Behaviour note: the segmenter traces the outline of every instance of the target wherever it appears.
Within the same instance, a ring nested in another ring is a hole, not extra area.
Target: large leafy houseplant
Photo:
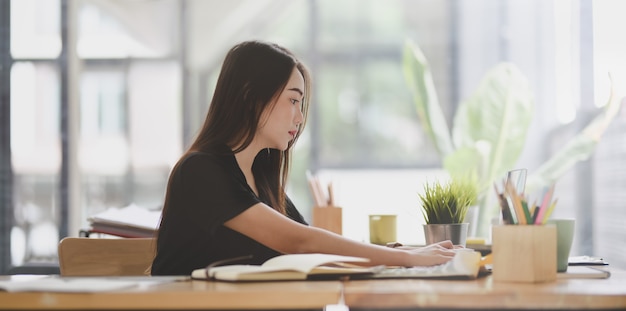
[[[487,73],[476,90],[470,97],[459,104],[455,115],[451,133],[438,101],[428,61],[418,46],[410,41],[406,41],[404,49],[403,68],[406,82],[413,96],[419,119],[424,130],[431,139],[442,158],[443,168],[453,177],[468,174],[474,174],[478,177],[479,197],[478,235],[486,236],[486,225],[493,216],[497,215],[497,206],[487,194],[493,183],[515,167],[526,141],[526,137],[533,115],[534,103],[527,79],[513,63],[499,63]],[[612,87],[608,104],[601,109],[598,114],[583,130],[528,177],[526,189],[530,192],[551,185],[576,163],[585,160],[591,155],[603,133],[619,110],[619,101]]]

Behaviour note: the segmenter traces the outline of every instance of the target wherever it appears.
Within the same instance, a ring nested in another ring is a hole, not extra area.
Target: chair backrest
[[[58,248],[60,271],[61,276],[132,276],[149,275],[151,266],[155,251],[155,238],[83,238],[67,237],[60,241]]]

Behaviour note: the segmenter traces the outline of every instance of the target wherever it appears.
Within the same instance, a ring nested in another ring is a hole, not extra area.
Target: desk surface
[[[592,309],[626,309],[626,271],[613,271],[609,279],[569,279],[546,283],[531,284],[494,282],[490,276],[472,280],[427,280],[423,279],[399,280],[362,280],[345,282],[345,302],[352,309],[434,308],[449,309]],[[118,291],[95,293],[77,293],[23,292],[14,293],[0,292],[0,309],[27,309],[31,310],[78,309],[123,310],[142,309],[158,310],[171,309],[183,310],[200,309],[321,309],[324,305],[337,303],[343,283],[336,281],[246,283],[235,283],[196,281],[180,281]],[[10,276],[0,276],[0,280],[8,280]]]

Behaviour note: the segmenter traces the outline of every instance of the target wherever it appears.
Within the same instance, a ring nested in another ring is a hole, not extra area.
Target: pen
[[[334,193],[333,186],[332,182],[329,182],[327,186],[328,190],[328,205],[331,206],[335,206],[334,201]]]
[[[538,205],[537,207],[536,202],[533,202],[531,209],[532,220],[532,224],[536,224],[537,219],[539,210]]]
[[[496,184],[494,182],[494,189],[498,198],[500,204],[503,223],[506,224],[513,224],[513,221],[509,206],[507,201],[503,194],[499,192]]]
[[[502,194],[498,194],[498,195],[500,202],[502,213],[503,220],[504,224],[514,224],[514,223],[509,206],[507,201]]]
[[[318,179],[312,175],[310,171],[306,170],[306,175],[309,186],[314,202],[315,206],[322,207],[326,206],[328,202],[324,199],[324,195],[322,194]]]

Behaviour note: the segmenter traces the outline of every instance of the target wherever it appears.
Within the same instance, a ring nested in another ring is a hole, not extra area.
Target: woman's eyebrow
[[[291,91],[295,91],[299,93],[301,97],[302,95],[303,97],[303,91],[301,89],[297,88],[291,88],[287,90]]]

